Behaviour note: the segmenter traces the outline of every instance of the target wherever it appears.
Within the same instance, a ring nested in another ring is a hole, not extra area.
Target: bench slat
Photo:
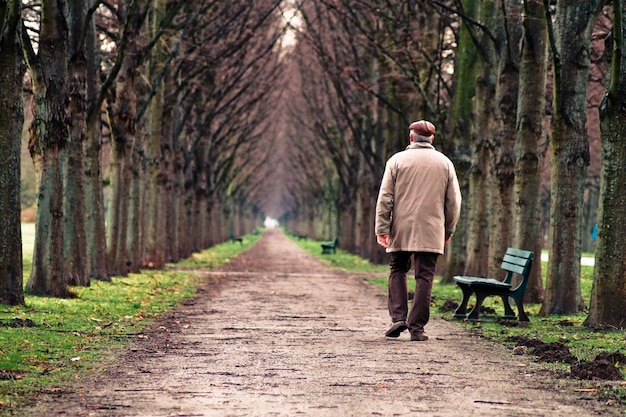
[[[476,284],[481,285],[487,285],[491,286],[500,287],[510,288],[511,284],[496,280],[497,279],[475,277],[465,276],[456,276],[452,278],[457,282],[464,283],[462,284],[472,285]]]
[[[534,259],[533,258],[534,256],[533,252],[514,248],[508,248],[505,254],[509,254],[517,257]]]
[[[532,260],[533,259],[515,257],[510,255],[505,255],[503,259],[503,262],[505,262],[517,265],[524,266],[528,265]]]
[[[503,262],[501,266],[502,269],[508,271],[514,272],[523,275],[525,268],[525,266],[521,266],[513,264],[511,264],[507,262]]]

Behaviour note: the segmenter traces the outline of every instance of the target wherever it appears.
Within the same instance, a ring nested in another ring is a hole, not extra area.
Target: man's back
[[[392,156],[387,164],[381,187],[381,193],[389,193],[393,202],[393,215],[391,216],[390,251],[398,250],[443,253],[443,245],[446,220],[445,216],[446,206],[449,197],[448,192],[451,182],[456,181],[456,176],[453,165],[447,157],[434,149],[430,143],[419,142],[410,144],[407,149]],[[458,198],[453,194],[454,199]]]

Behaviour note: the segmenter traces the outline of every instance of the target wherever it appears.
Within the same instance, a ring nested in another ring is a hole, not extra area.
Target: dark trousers
[[[390,252],[390,273],[388,287],[388,308],[392,321],[406,321],[410,334],[424,333],[424,326],[428,323],[430,315],[430,309],[431,293],[438,254],[425,252]],[[411,265],[412,258],[415,272],[416,287],[410,312],[408,308],[408,298],[407,275]]]

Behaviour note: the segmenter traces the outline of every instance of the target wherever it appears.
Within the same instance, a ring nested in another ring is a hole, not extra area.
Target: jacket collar
[[[408,150],[411,149],[435,149],[433,145],[431,143],[427,142],[413,142],[408,145],[406,149]]]

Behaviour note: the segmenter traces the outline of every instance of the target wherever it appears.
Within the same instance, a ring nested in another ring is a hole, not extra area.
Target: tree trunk
[[[472,105],[475,123],[470,135],[471,149],[471,167],[469,171],[468,220],[467,245],[467,258],[464,275],[485,276],[489,273],[489,231],[488,204],[488,185],[489,161],[491,157],[490,147],[492,144],[493,110],[496,84],[495,61],[495,46],[485,32],[481,32],[480,36],[473,33],[476,38],[477,57],[474,66],[476,77],[474,81],[476,90]],[[488,28],[494,29],[495,4],[482,2],[479,6],[474,6],[480,21]]]
[[[154,85],[157,90],[151,100],[149,110],[149,120],[147,124],[150,126],[146,148],[147,183],[146,226],[145,247],[146,253],[144,262],[153,268],[162,269],[166,260],[165,249],[166,241],[166,207],[167,197],[165,193],[165,170],[162,151],[165,147],[164,143],[163,127],[166,122],[164,116],[164,89],[162,85]],[[151,50],[152,54],[148,71],[149,79],[154,80],[158,78],[159,72],[165,64],[165,56],[162,42],[158,42]],[[154,6],[154,11],[149,30],[151,37],[155,38],[163,17],[165,4],[164,0],[156,0]]]
[[[144,188],[136,182],[141,170],[138,147],[141,136],[137,126],[138,103],[140,91],[140,69],[143,59],[137,40],[133,38],[127,47],[126,57],[123,62],[117,80],[114,99],[110,106],[109,117],[111,121],[112,146],[111,167],[111,178],[112,198],[108,224],[109,231],[108,236],[109,263],[112,274],[126,276],[129,272],[138,270],[139,259],[134,257],[137,253],[137,214],[138,206],[132,204],[138,197],[137,188]],[[131,9],[123,2],[120,6],[121,21],[131,20],[132,31],[139,32],[143,20],[136,15],[137,10]],[[134,241],[129,241],[130,236]]]
[[[494,105],[492,110],[494,127],[492,154],[488,179],[489,187],[489,267],[488,276],[495,277],[502,276],[500,265],[507,248],[511,245],[512,235],[513,190],[514,186],[514,151],[519,83],[520,47],[522,34],[521,15],[521,0],[508,0],[503,2],[506,9],[496,12],[496,52],[498,59]]]
[[[22,95],[23,79],[25,68],[22,62],[23,57],[20,43],[22,23],[20,17],[21,1],[13,0],[4,5],[4,20],[0,20],[0,160],[3,161],[0,172],[0,272],[0,304],[9,305],[24,305],[22,261],[22,246],[20,214],[20,176],[21,136],[24,119],[24,113]]]
[[[178,254],[180,259],[185,259],[192,255],[192,248],[193,236],[190,230],[192,210],[192,205],[193,195],[192,189],[188,185],[192,181],[185,181],[185,175],[183,171],[181,174],[181,182],[182,192],[181,197],[178,202],[178,215],[176,220],[176,224],[178,239]]]
[[[107,253],[106,238],[105,214],[101,160],[102,138],[100,116],[101,118],[101,105],[97,100],[99,92],[98,73],[98,64],[96,56],[96,44],[95,23],[92,17],[87,26],[84,47],[86,55],[86,75],[87,113],[85,147],[85,218],[86,250],[89,268],[89,277],[104,281],[110,281]]]
[[[165,176],[161,150],[161,143],[163,139],[162,129],[163,119],[163,109],[162,94],[157,93],[153,98],[154,102],[151,109],[151,131],[149,135],[146,155],[147,175],[147,181],[146,222],[146,257],[145,261],[153,268],[160,269],[165,265],[166,224],[166,209],[167,199],[165,195]]]
[[[87,19],[87,3],[83,0],[69,0],[70,45],[69,54],[69,82],[70,94],[69,110],[72,117],[68,147],[68,161],[65,174],[65,224],[64,255],[67,271],[67,282],[71,285],[89,286],[89,280],[87,251],[86,224],[85,162],[84,147],[87,129],[87,49],[83,40],[85,23]]]
[[[203,246],[205,238],[206,230],[208,227],[205,216],[207,215],[206,201],[203,193],[195,189],[193,191],[193,199],[191,205],[191,214],[188,220],[188,229],[187,234],[190,238],[191,244],[191,252],[197,252],[201,250]]]
[[[202,230],[202,240],[200,250],[213,246],[221,242],[222,212],[222,207],[215,199],[205,194],[203,197],[202,205],[203,209],[196,220],[199,224],[203,225]]]
[[[86,218],[87,254],[89,265],[89,277],[104,281],[111,281],[107,256],[105,216],[102,173],[100,160],[101,138],[100,112],[98,108],[93,115],[89,116],[87,122],[86,156],[85,161],[85,172]]]
[[[463,197],[461,214],[456,231],[446,250],[446,269],[443,276],[443,283],[453,283],[453,275],[461,275],[468,271],[467,264],[467,257],[472,250],[468,248],[470,208],[469,204],[471,167],[471,150],[467,138],[471,137],[473,129],[471,123],[473,119],[472,102],[476,94],[475,88],[478,71],[477,63],[478,59],[477,50],[473,40],[473,31],[470,25],[463,24],[460,30],[455,72],[459,76],[454,78],[455,88],[455,95],[450,118],[453,128],[452,137],[454,141],[454,154],[453,159]],[[468,15],[473,16],[477,13],[478,4],[477,0],[465,0],[462,7]]]
[[[611,97],[602,124],[602,149],[603,153],[602,166],[602,181],[599,217],[599,238],[596,250],[594,279],[589,312],[585,325],[592,326],[609,326],[622,329],[626,326],[626,265],[624,261],[626,254],[626,193],[626,118],[624,112],[625,87],[622,83],[619,89],[621,95]],[[622,61],[619,77],[623,80],[626,67]]]
[[[181,201],[184,196],[184,178],[182,157],[174,139],[175,137],[174,121],[165,121],[164,130],[164,139],[171,141],[164,156],[165,171],[168,177],[165,191],[167,196],[170,196],[166,199],[165,218],[166,239],[165,248],[165,254],[167,262],[177,262],[180,258],[180,245],[179,222],[183,221],[181,217],[185,214],[180,210],[181,206]],[[170,113],[176,114],[176,112],[170,107]]]
[[[110,169],[111,197],[109,206],[107,223],[108,227],[108,243],[107,245],[109,265],[109,270],[112,275],[122,275],[126,274],[125,269],[118,261],[120,251],[125,250],[126,239],[122,239],[122,230],[125,230],[127,218],[126,191],[127,187],[124,181],[124,148],[122,140],[124,133],[122,127],[117,127],[114,123],[112,126],[112,145]]]
[[[34,295],[63,297],[69,297],[70,293],[65,280],[65,274],[63,258],[63,189],[62,185],[63,165],[63,151],[59,146],[46,148],[47,157],[42,160],[41,180],[38,193],[39,197],[36,218],[36,228],[32,271],[27,283],[27,292]]]
[[[318,211],[319,206],[307,205],[305,209],[306,215],[306,234],[310,239],[315,239],[317,235],[316,228],[316,220],[322,217],[322,214]]]
[[[126,233],[127,247],[124,256],[127,260],[128,273],[134,273],[139,272],[142,265],[145,265],[144,261],[145,249],[145,220],[147,187],[144,167],[143,152],[140,148],[140,140],[132,145],[129,142],[129,147],[132,146],[132,150],[127,148],[127,152],[133,156],[126,175],[129,177],[129,193],[127,202],[128,206],[128,223]],[[137,130],[136,136],[141,137],[143,132]]]
[[[626,265],[624,261],[626,254],[626,236],[624,232],[626,224],[626,116],[624,112],[626,108],[626,55],[623,48],[626,43],[626,9],[622,0],[613,0],[614,22],[611,67],[608,78],[608,90],[605,96],[602,114],[602,162],[599,219],[599,237],[596,252],[594,280],[588,317],[585,322],[585,326],[609,326],[619,329],[626,327]]]
[[[595,241],[593,237],[594,233],[594,229],[597,224],[598,220],[599,188],[599,180],[598,176],[593,178],[588,178],[586,182],[586,190],[583,209],[582,238],[581,247],[581,252],[595,252]]]
[[[331,236],[329,235],[328,239],[331,240],[335,237],[339,239],[338,247],[348,251],[354,253],[356,237],[356,186],[357,188],[356,182],[349,181],[344,188],[339,194],[338,211],[336,229],[336,236]]]
[[[27,285],[27,290],[30,294],[63,297],[68,297],[70,293],[65,280],[66,274],[64,259],[64,190],[63,177],[67,160],[67,144],[70,124],[67,105],[69,101],[68,50],[69,44],[67,5],[63,0],[45,0],[42,4],[42,16],[41,31],[38,55],[29,65],[32,71],[33,87],[35,95],[35,115],[31,132],[31,153],[40,157],[42,169],[38,200],[33,266]]]
[[[547,138],[545,130],[545,102],[547,63],[547,37],[544,8],[541,0],[524,0],[524,35],[522,51],[515,151],[514,220],[513,247],[534,252],[535,258],[525,296],[525,302],[542,303],[544,295],[540,257],[543,244],[543,230],[541,220],[541,178],[547,146]]]
[[[118,82],[117,94],[112,115],[112,144],[111,167],[111,181],[112,195],[108,221],[109,233],[109,241],[108,245],[111,274],[125,276],[129,273],[129,261],[127,257],[129,219],[130,211],[131,181],[133,174],[133,145],[136,132],[135,123],[136,108],[135,81],[134,69],[130,64],[126,64]]]
[[[380,262],[380,253],[377,249],[378,245],[376,239],[374,227],[376,214],[376,201],[374,197],[378,194],[379,182],[370,177],[373,175],[369,172],[364,179],[363,184],[359,193],[359,198],[361,202],[360,207],[360,231],[359,236],[360,246],[360,250],[359,254],[364,258],[374,262]]]
[[[568,314],[581,311],[585,309],[580,290],[581,224],[583,195],[587,167],[589,163],[589,148],[586,129],[587,109],[586,91],[590,60],[590,39],[595,20],[600,10],[601,0],[571,0],[557,2],[553,50],[554,68],[554,110],[552,119],[551,154],[551,201],[549,239],[549,259],[545,298],[540,314]]]

